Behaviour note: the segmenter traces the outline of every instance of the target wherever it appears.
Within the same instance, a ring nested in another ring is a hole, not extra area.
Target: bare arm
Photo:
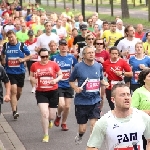
[[[7,102],[11,101],[10,100],[10,93],[11,87],[10,82],[6,82],[8,83],[5,83],[6,93],[4,97],[4,101]]]
[[[149,115],[150,117],[150,110],[142,110]]]
[[[147,145],[146,150],[150,150],[150,139],[148,140],[147,141]]]
[[[61,70],[60,69],[57,73],[58,77],[54,80],[56,80],[56,82],[58,82],[62,79],[63,75]]]
[[[124,72],[124,76],[128,77],[132,77],[133,76],[133,72],[132,71],[130,72]]]
[[[76,86],[75,82],[69,82],[70,86],[74,89],[76,93],[78,93],[82,92],[83,89],[80,87]]]

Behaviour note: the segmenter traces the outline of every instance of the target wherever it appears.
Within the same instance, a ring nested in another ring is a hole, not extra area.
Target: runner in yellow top
[[[111,30],[105,30],[103,33],[102,38],[106,40],[105,43],[105,44],[107,47],[108,48],[112,47],[113,45],[114,47],[114,44],[118,39],[122,37],[122,34],[120,32],[116,31],[116,22],[111,22],[110,29]]]
[[[146,33],[146,36],[147,40],[144,44],[143,42],[144,49],[144,52],[148,55],[150,55],[150,31]]]

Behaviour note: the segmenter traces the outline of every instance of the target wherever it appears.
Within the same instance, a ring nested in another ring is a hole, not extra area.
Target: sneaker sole
[[[63,131],[68,131],[70,129],[60,129]]]
[[[18,119],[19,115],[20,114],[16,114],[15,116],[14,114],[14,118],[15,120]]]

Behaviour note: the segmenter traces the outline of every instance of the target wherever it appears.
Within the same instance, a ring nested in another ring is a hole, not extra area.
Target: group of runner
[[[116,16],[116,20],[110,23],[100,20],[96,12],[84,23],[83,16],[79,15],[76,22],[73,14],[68,7],[60,16],[55,13],[47,15],[45,10],[37,4],[22,8],[15,2],[11,4],[3,2],[0,9],[1,25],[1,38],[0,43],[2,47],[1,56],[1,64],[4,66],[0,68],[1,74],[1,80],[6,84],[6,94],[4,98],[5,101],[10,101],[14,119],[18,119],[19,115],[18,111],[17,102],[20,98],[24,84],[26,69],[28,67],[28,73],[31,86],[31,92],[35,94],[36,100],[41,113],[42,124],[44,135],[42,141],[49,142],[49,128],[52,128],[53,124],[57,127],[61,126],[62,131],[68,131],[67,120],[72,100],[74,97],[75,113],[76,119],[79,126],[75,141],[76,144],[81,144],[83,135],[86,131],[86,126],[89,119],[91,135],[87,145],[87,150],[96,150],[100,148],[105,139],[109,150],[116,149],[114,150],[130,149],[141,150],[139,149],[150,150],[150,68],[150,47],[150,32],[143,33],[143,26],[140,24],[137,25],[136,32],[132,25],[124,27],[121,19]],[[103,102],[106,96],[111,110],[100,119],[100,114],[103,108]],[[131,93],[133,94],[131,99]]]

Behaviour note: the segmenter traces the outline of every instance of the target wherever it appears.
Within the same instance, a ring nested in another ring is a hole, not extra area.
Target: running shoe
[[[80,135],[78,133],[77,136],[75,138],[75,143],[78,145],[82,143],[82,137],[78,136]]]
[[[36,91],[35,87],[32,87],[32,88],[31,92],[34,93],[35,93],[35,89]]]
[[[56,116],[56,118],[54,122],[54,123],[57,128],[60,124],[61,117]]]
[[[66,124],[61,124],[62,130],[63,131],[68,131],[69,129]]]
[[[53,121],[49,121],[49,128],[51,129],[53,126]]]
[[[18,119],[19,115],[19,112],[18,114],[15,110],[13,113],[13,116],[15,120]]]
[[[49,142],[49,135],[44,135],[42,142]]]

